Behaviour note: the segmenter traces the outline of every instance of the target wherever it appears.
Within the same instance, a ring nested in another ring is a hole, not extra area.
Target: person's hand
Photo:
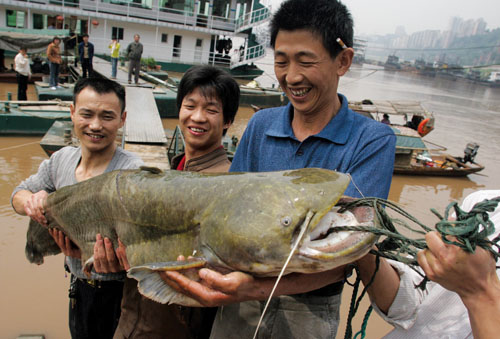
[[[419,252],[417,256],[419,264],[429,278],[429,279],[438,283],[447,289],[458,293],[462,298],[473,297],[479,291],[485,289],[490,282],[497,279],[496,272],[495,261],[490,253],[482,248],[477,247],[474,254],[465,252],[458,246],[444,243],[438,233],[434,231],[426,234],[427,249]]]
[[[48,231],[53,238],[56,243],[60,248],[62,253],[67,256],[76,258],[80,259],[81,258],[81,254],[80,249],[74,246],[72,242],[63,232],[58,230],[54,228],[50,228]]]
[[[124,270],[128,270],[127,271],[131,268],[130,267],[126,254],[126,246],[122,243],[120,239],[118,237],[118,242],[119,246],[118,247],[115,251],[117,257],[122,268],[123,266]]]
[[[174,271],[159,272],[162,279],[171,287],[177,291],[186,295],[197,301],[201,304],[209,307],[220,306],[250,300],[264,300],[270,295],[277,277],[265,278],[256,278],[248,274],[241,272],[232,272],[227,274],[223,274],[206,268],[199,269],[199,282],[190,279],[178,272]],[[298,294],[318,289],[327,285],[343,279],[345,272],[345,265],[332,270],[311,274],[305,274],[293,273],[282,277],[273,296]]]
[[[47,191],[42,190],[38,192],[31,195],[30,198],[25,201],[24,206],[24,210],[29,217],[41,224],[45,226],[47,225],[47,220],[45,217],[45,206],[48,195]]]
[[[115,253],[112,242],[107,238],[103,238],[100,234],[96,234],[96,242],[94,246],[94,268],[96,272],[101,273],[114,273],[123,271],[124,269],[120,261]]]
[[[254,299],[258,299],[255,294],[259,287],[258,280],[247,274],[240,272],[232,272],[225,275],[209,269],[204,268],[199,271],[200,282],[193,281],[177,271],[168,271],[160,272],[160,275],[166,283],[177,291],[186,295],[196,300],[205,306],[210,307],[220,306],[244,301]],[[265,293],[262,297],[265,299]]]

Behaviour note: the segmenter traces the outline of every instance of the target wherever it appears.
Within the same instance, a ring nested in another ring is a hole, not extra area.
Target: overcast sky
[[[421,0],[417,1],[403,0],[341,0],[352,12],[355,25],[355,35],[378,34],[382,35],[394,33],[397,26],[404,26],[407,34],[429,29],[434,30],[448,30],[450,18],[456,16],[460,17],[465,20],[483,18],[487,24],[487,29],[500,28],[500,0]],[[282,0],[268,0],[274,11]],[[310,0],[312,6],[315,0]],[[260,0],[265,4],[267,0]]]

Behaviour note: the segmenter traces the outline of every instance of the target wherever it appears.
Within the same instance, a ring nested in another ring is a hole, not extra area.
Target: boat
[[[121,58],[124,62],[126,46],[133,41],[134,34],[139,34],[144,48],[143,58],[152,58],[162,70],[184,72],[194,64],[211,64],[225,68],[234,76],[250,80],[264,73],[253,63],[266,55],[265,43],[260,43],[253,29],[269,20],[271,15],[270,8],[261,4],[259,0],[249,1],[222,0],[213,2],[200,2],[188,0],[157,1],[145,0],[124,1],[118,0],[11,0],[0,2],[0,10],[5,18],[0,24],[0,29],[22,32],[27,30],[42,33],[49,32],[71,37],[63,39],[63,53],[75,55],[75,46],[80,42],[83,34],[89,34],[89,41],[94,44],[95,55],[102,56],[111,54],[108,47],[112,37],[116,37],[121,43]]]
[[[0,101],[0,135],[44,135],[49,129],[55,121],[62,120],[70,120],[70,102],[56,101]]]
[[[362,114],[378,121],[382,121],[384,116],[387,115],[391,127],[400,128],[402,127],[411,129],[417,132],[419,136],[423,137],[429,133],[434,129],[435,119],[433,113],[427,110],[419,101],[405,100],[374,100],[367,99],[360,101],[349,101],[349,108],[358,113]]]
[[[470,174],[477,173],[484,169],[484,166],[475,162],[474,159],[480,145],[473,143],[468,143],[465,148],[463,157],[454,156],[444,153],[434,154],[427,149],[417,148],[411,149],[407,148],[408,152],[401,152],[401,147],[396,149],[396,157],[394,169],[394,174],[406,175],[433,176],[463,177]]]
[[[149,86],[154,87],[153,92],[154,98],[161,118],[178,118],[178,110],[176,102],[178,79],[174,77],[170,77],[167,82],[160,79],[152,79],[156,77],[141,72],[141,77],[149,83],[142,86]],[[248,106],[252,104],[266,107],[283,105],[289,101],[284,95],[282,91],[274,88],[266,88],[260,87],[254,80],[246,85],[240,85],[240,105],[246,105]],[[41,82],[35,82],[35,88],[39,100],[62,100],[69,101],[73,99],[73,84],[66,83],[61,85],[61,88],[55,89],[51,89],[49,84]]]
[[[484,167],[474,161],[479,145],[472,143],[467,144],[464,153],[464,157],[455,156],[445,153],[446,148],[442,147],[430,149],[422,138],[434,129],[435,118],[432,112],[428,111],[417,101],[382,101],[366,100],[349,102],[349,107],[358,113],[379,121],[386,115],[397,138],[396,144],[394,174],[434,176],[448,176],[455,177],[464,176],[481,171]]]
[[[399,59],[400,58],[393,54],[388,56],[386,61],[384,65],[384,69],[386,70],[390,70],[392,71],[401,69],[401,65]]]

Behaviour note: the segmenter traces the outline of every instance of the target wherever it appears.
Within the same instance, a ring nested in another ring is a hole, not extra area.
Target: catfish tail
[[[55,255],[61,253],[60,249],[48,231],[48,229],[37,222],[31,219],[30,220],[29,227],[27,233],[27,239],[26,243],[25,252],[27,259],[32,263],[39,264],[37,265],[43,264],[45,256],[51,255]]]

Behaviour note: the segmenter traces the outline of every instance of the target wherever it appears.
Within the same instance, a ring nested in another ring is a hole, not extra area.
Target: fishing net
[[[377,198],[363,198],[344,204],[339,212],[361,206],[373,207],[381,228],[364,226],[350,227],[351,226],[335,227],[335,231],[347,230],[352,231],[364,231],[373,233],[381,237],[376,244],[376,248],[369,251],[377,256],[375,272],[371,280],[357,297],[360,282],[359,271],[353,287],[353,293],[346,327],[345,338],[352,339],[352,320],[358,309],[360,302],[374,278],[378,268],[380,257],[386,258],[407,264],[422,277],[422,282],[415,287],[425,289],[428,279],[418,268],[417,252],[427,248],[425,240],[425,234],[434,230],[422,223],[393,202]],[[473,254],[478,246],[490,252],[496,261],[500,256],[500,235],[490,241],[487,237],[495,232],[495,225],[489,220],[488,212],[493,212],[500,201],[500,196],[496,198],[479,202],[468,212],[463,211],[455,201],[447,206],[443,216],[434,209],[430,210],[439,220],[435,225],[435,229],[441,234],[443,242],[455,245]],[[365,338],[367,322],[372,310],[371,305],[364,318],[361,330],[353,338]],[[397,230],[406,229],[417,235],[417,238],[410,239]],[[454,212],[455,220],[449,220]],[[398,217],[389,216],[394,214]]]

